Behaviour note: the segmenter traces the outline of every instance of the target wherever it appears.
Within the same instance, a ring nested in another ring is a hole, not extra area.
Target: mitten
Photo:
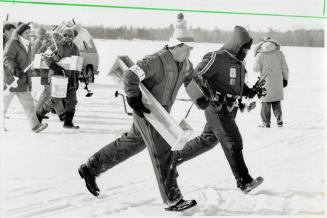
[[[16,67],[15,71],[14,72],[14,76],[19,77],[17,78],[22,78],[24,76],[24,72],[20,67]]]
[[[196,103],[201,110],[204,110],[209,106],[210,100],[208,97],[204,96],[203,97],[196,99]]]
[[[142,101],[142,93],[140,92],[139,96],[133,97],[129,97],[127,96],[126,98],[129,105],[134,111],[137,115],[143,118],[144,118],[144,114],[142,113],[147,113],[148,115],[151,111],[147,108],[144,105]]]

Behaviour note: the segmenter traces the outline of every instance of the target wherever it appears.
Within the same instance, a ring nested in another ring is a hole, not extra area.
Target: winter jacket
[[[236,58],[236,56],[244,44],[248,43],[252,40],[246,30],[241,27],[236,26],[233,33],[232,37],[220,50],[212,52],[207,53],[203,58],[196,68],[196,72],[202,76],[207,81],[211,88],[213,92],[218,92],[222,94],[229,94],[235,96],[242,96],[244,87],[247,86],[244,84],[245,78],[246,70],[242,62]]]
[[[152,55],[147,56],[143,59],[137,62],[137,65],[145,72],[144,78],[141,82],[143,83],[152,94],[159,102],[169,112],[176,98],[177,93],[183,82],[185,86],[189,83],[192,78],[196,77],[193,67],[192,63],[187,59],[181,63],[175,62],[172,55],[167,47]],[[140,82],[140,79],[133,71],[129,70],[124,72],[124,88],[125,92],[128,97],[133,97],[138,96],[140,91],[138,86]]]
[[[283,52],[279,49],[280,45],[278,46],[273,42],[264,42],[258,51],[253,68],[254,72],[260,72],[260,77],[266,77],[266,82],[264,86],[267,91],[267,95],[260,98],[261,102],[272,102],[279,101],[283,100],[283,80],[288,80],[289,73],[287,64]]]
[[[35,42],[32,46],[32,54],[40,54],[45,52],[51,44],[51,40],[47,39],[42,40],[40,39],[39,39],[35,41]],[[37,72],[39,75],[41,79],[41,81],[40,79],[41,85],[48,85],[49,83],[49,69],[38,69]]]
[[[50,66],[51,61],[58,62],[59,62],[61,58],[75,56],[80,56],[80,53],[78,47],[72,42],[69,46],[68,44],[63,42],[64,41],[60,41],[57,45],[57,51],[55,51],[55,53],[54,57],[47,60],[47,62]],[[78,89],[78,81],[79,73],[78,71],[68,70],[64,70],[65,76],[69,77],[68,87]],[[50,69],[49,76],[50,77],[55,74],[56,75],[63,75],[63,71],[58,72],[51,70]],[[55,50],[55,45],[52,45],[50,49],[53,51]]]
[[[4,49],[7,42],[8,41],[6,37],[3,35],[3,49]]]
[[[25,74],[23,71],[26,67],[30,65],[31,61],[31,48],[29,44],[28,52],[25,48],[23,44],[19,41],[18,37],[17,32],[13,32],[12,38],[8,41],[4,51],[3,61],[4,67],[4,79],[6,84],[11,84],[14,80],[14,76],[19,77],[18,82],[17,80],[18,86],[17,88],[10,88],[10,91],[15,92],[25,92],[31,90],[31,80],[30,76],[31,72],[29,69]]]

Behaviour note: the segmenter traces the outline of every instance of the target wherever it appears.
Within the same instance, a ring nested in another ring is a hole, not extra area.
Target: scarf
[[[26,39],[19,35],[18,36],[19,40],[23,45],[27,52],[28,52],[29,48],[29,42],[30,44],[29,40]]]

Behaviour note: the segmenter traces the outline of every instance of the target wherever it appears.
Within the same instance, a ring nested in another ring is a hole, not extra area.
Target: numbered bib
[[[137,65],[134,65],[129,68],[129,69],[137,75],[140,81],[142,81],[145,77],[145,73],[141,67]]]

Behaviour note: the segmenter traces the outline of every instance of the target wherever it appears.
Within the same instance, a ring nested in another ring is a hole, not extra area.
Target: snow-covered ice
[[[144,151],[106,172],[97,179],[101,192],[98,198],[93,197],[86,189],[77,172],[79,165],[100,148],[118,137],[130,128],[133,119],[123,113],[123,104],[120,98],[114,98],[115,87],[110,79],[106,76],[117,55],[129,55],[134,61],[159,49],[164,43],[151,41],[95,40],[100,56],[100,74],[96,78],[96,82],[89,87],[95,94],[90,98],[86,98],[82,83],[78,92],[78,103],[75,121],[82,128],[78,130],[64,130],[56,115],[50,114],[49,127],[40,134],[35,134],[30,131],[23,112],[17,98],[11,103],[6,121],[8,132],[1,132],[1,209],[3,217],[56,217],[163,216],[268,215],[325,215],[324,138],[324,48],[307,48],[283,47],[290,70],[289,86],[285,90],[285,99],[282,103],[285,127],[277,128],[273,117],[271,129],[262,129],[257,127],[260,121],[260,101],[257,99],[257,108],[249,113],[239,113],[237,119],[244,143],[244,156],[252,177],[261,176],[265,179],[263,184],[249,194],[245,195],[236,189],[236,183],[219,144],[207,153],[185,163],[179,167],[179,185],[186,199],[194,198],[199,203],[196,207],[181,213],[174,213],[164,211],[148,152]],[[194,136],[200,135],[205,123],[204,113],[194,107],[189,115],[187,120],[194,129]],[[196,66],[205,53],[220,48],[217,44],[201,44],[192,52],[191,59]],[[184,116],[191,103],[177,100],[171,114],[179,122]],[[248,59],[249,80],[254,83],[256,75],[252,74],[251,67],[254,60],[253,54],[249,54]],[[181,90],[178,98],[186,98],[185,91]]]

